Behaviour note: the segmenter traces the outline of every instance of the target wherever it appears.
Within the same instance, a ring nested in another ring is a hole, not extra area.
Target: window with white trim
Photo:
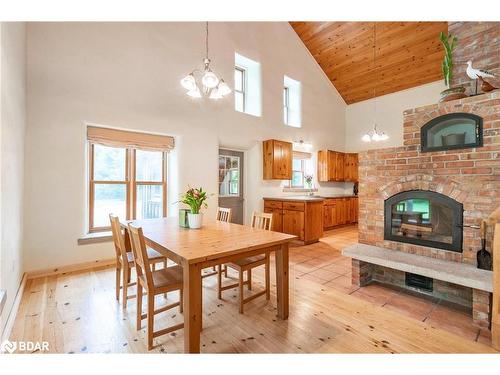
[[[261,116],[262,107],[261,82],[261,70],[260,63],[250,59],[235,52],[234,88],[235,108],[236,111],[255,116]]]
[[[288,126],[295,127],[301,127],[301,83],[289,77],[284,76],[283,102],[284,120],[284,124]]]
[[[245,103],[246,97],[245,93],[246,83],[246,71],[243,67],[236,66],[234,73],[234,90],[235,106],[235,110],[241,112],[245,112]]]

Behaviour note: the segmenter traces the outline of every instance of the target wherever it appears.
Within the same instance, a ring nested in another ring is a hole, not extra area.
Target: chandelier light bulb
[[[200,91],[198,87],[196,86],[195,85],[195,89],[187,92],[187,95],[194,98],[200,98],[202,96]]]
[[[215,74],[211,71],[210,70],[206,70],[202,78],[202,82],[205,87],[209,89],[213,89],[214,88],[218,85],[219,81],[219,80]]]
[[[222,98],[222,96],[219,89],[217,87],[213,89],[212,90],[209,97],[211,99],[217,99],[215,100]]]
[[[384,141],[388,139],[389,138],[387,134],[384,132],[383,132],[380,137],[380,140]]]
[[[362,141],[366,142],[370,142],[371,140],[371,138],[369,134],[367,133],[363,135],[362,140]]]
[[[181,80],[181,84],[186,90],[191,91],[195,90],[196,88],[196,82],[193,73],[191,73],[189,74]]]
[[[221,79],[218,86],[218,93],[219,91],[220,95],[225,96],[231,93],[231,89],[229,87],[225,82],[223,79]]]

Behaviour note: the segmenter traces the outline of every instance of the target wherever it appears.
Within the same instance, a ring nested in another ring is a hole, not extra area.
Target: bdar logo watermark
[[[49,343],[46,341],[39,342],[27,341],[13,341],[5,340],[0,346],[0,352],[3,353],[25,352],[32,353],[42,351],[49,351]]]

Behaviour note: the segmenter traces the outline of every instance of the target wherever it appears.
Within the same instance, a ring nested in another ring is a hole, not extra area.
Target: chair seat
[[[261,262],[265,260],[265,255],[260,255],[256,256],[248,257],[236,260],[237,261],[229,262],[228,265],[231,266],[244,267],[252,264],[255,263]]]
[[[176,265],[171,267],[163,268],[152,272],[152,277],[153,281],[154,289],[162,289],[182,285],[183,279],[183,271],[181,266]],[[146,285],[144,275],[140,277],[143,279],[144,285]]]
[[[148,247],[147,250],[148,259],[151,261],[163,261],[165,257],[154,249]],[[132,252],[127,252],[127,259],[129,263],[133,263],[134,261],[134,257]]]

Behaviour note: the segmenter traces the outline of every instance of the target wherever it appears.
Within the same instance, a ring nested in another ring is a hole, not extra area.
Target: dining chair
[[[269,252],[265,254],[243,258],[237,260],[226,264],[222,270],[222,265],[218,265],[218,298],[222,300],[222,291],[239,287],[239,311],[242,315],[244,311],[244,304],[265,294],[268,301],[270,298],[270,257]],[[265,270],[265,289],[246,298],[244,296],[244,290],[243,285],[247,285],[248,290],[252,290],[252,269],[260,266],[264,264]],[[272,214],[268,213],[261,213],[253,212],[251,226],[258,229],[271,230],[272,224]],[[224,286],[222,284],[222,277],[223,273],[227,278],[227,267],[234,269],[238,272],[238,283]],[[243,275],[246,270],[247,276],[247,280],[243,281]]]
[[[216,220],[224,222],[230,222],[231,220],[232,211],[230,208],[218,207],[217,210],[216,216]]]
[[[181,266],[177,265],[160,269],[153,271],[151,265],[144,239],[142,228],[128,224],[131,241],[132,249],[136,265],[137,279],[137,309],[136,326],[137,330],[141,330],[142,320],[147,318],[147,328],[148,350],[153,349],[153,338],[184,328],[184,323],[176,324],[161,330],[154,331],[154,316],[178,306],[181,314],[183,311],[183,271]],[[155,296],[161,294],[165,294],[173,291],[179,291],[179,301],[164,306],[155,310]],[[143,289],[145,289],[147,294],[147,313],[142,314],[142,307]]]
[[[122,289],[122,304],[123,308],[126,308],[128,299],[136,298],[136,295],[128,295],[128,288],[137,284],[135,282],[131,282],[131,271],[135,266],[134,257],[132,251],[127,251],[126,241],[126,237],[121,228],[118,216],[111,214],[109,216],[111,224],[112,235],[115,249],[116,261],[116,298],[118,302],[119,300],[120,289]],[[158,263],[163,263],[163,267],[167,268],[167,258],[149,247],[147,251],[148,258],[154,270]],[[120,282],[122,278],[123,283]]]
[[[217,221],[226,222],[230,222],[231,220],[232,211],[230,208],[218,207],[217,210],[216,215],[216,219]],[[216,275],[218,272],[215,266],[213,268],[212,266],[212,271],[207,273],[203,273],[202,278],[205,278],[211,276]]]

